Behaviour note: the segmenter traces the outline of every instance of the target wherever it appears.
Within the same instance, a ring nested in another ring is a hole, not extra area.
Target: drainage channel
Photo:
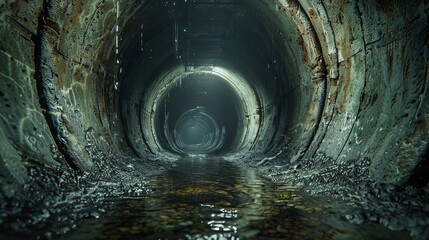
[[[174,167],[161,173],[147,184],[148,191],[139,196],[107,198],[103,205],[107,211],[97,219],[90,218],[74,231],[66,235],[66,239],[411,239],[406,231],[394,232],[379,224],[351,224],[345,217],[355,210],[343,202],[328,198],[312,197],[293,187],[277,185],[271,181],[262,177],[253,169],[239,167],[232,163],[218,158],[184,158],[177,161]]]

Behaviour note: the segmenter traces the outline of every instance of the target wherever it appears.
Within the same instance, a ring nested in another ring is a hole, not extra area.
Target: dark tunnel
[[[429,101],[428,92],[429,70],[429,1],[411,1],[245,0],[147,0],[45,1],[0,0],[0,238],[23,239],[34,234],[40,238],[77,238],[70,234],[89,219],[107,215],[100,211],[112,197],[118,199],[149,194],[167,184],[165,196],[174,192],[178,202],[162,199],[152,205],[177,204],[190,193],[217,201],[211,194],[227,191],[220,189],[206,192],[218,185],[228,190],[226,182],[236,187],[245,181],[247,194],[253,196],[253,203],[239,210],[219,209],[230,218],[246,215],[246,233],[240,233],[237,221],[219,236],[219,227],[210,226],[215,233],[196,233],[181,222],[185,235],[163,235],[159,233],[139,232],[124,238],[151,236],[155,239],[273,239],[324,239],[323,236],[281,234],[279,223],[267,224],[267,228],[274,226],[272,233],[250,220],[257,209],[265,208],[254,204],[262,194],[261,202],[281,202],[276,191],[290,186],[317,199],[329,196],[354,210],[337,210],[344,221],[367,229],[369,223],[398,233],[399,239],[427,239],[429,235]],[[264,194],[252,184],[273,185],[273,189]],[[269,218],[287,222],[287,217],[270,212]],[[384,239],[360,235],[356,239]],[[189,192],[182,184],[192,184]],[[243,202],[244,196],[231,194]]]

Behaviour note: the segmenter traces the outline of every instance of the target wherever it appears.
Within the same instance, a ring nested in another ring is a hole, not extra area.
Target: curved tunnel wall
[[[184,3],[153,1],[109,1],[84,2],[36,1],[29,3],[18,1],[1,2],[1,64],[0,99],[1,176],[7,182],[25,183],[27,161],[34,160],[49,166],[70,167],[83,170],[96,169],[98,165],[94,161],[102,152],[126,156],[140,156],[142,160],[175,157],[175,151],[157,151],[144,133],[141,110],[144,105],[143,98],[154,93],[146,90],[163,74],[180,65],[188,70],[198,67],[210,68],[216,66],[239,72],[254,92],[259,108],[246,117],[253,118],[258,130],[255,139],[245,143],[252,146],[245,152],[233,147],[225,148],[236,159],[242,156],[256,164],[263,158],[268,165],[273,157],[277,157],[276,164],[324,155],[353,165],[366,158],[371,160],[370,179],[381,182],[399,182],[405,180],[416,165],[428,139],[428,103],[427,92],[428,70],[428,5],[422,2],[413,3],[402,1],[386,4],[380,1],[358,1],[348,4],[306,1],[258,1],[222,1],[223,5],[192,9]],[[215,22],[218,11],[231,23],[210,24],[212,34],[199,46],[194,34],[204,36],[204,26],[196,25],[198,15],[205,13]],[[255,130],[245,126],[244,116],[238,116],[242,128],[233,134],[229,141],[235,142],[242,132]],[[221,46],[221,51],[211,46]]]
[[[137,116],[132,114],[139,111],[131,106],[141,107],[140,96],[158,92],[161,90],[147,90],[148,86],[152,80],[166,78],[149,75],[154,68],[159,68],[155,73],[179,75],[197,71],[191,68],[197,67],[198,71],[211,72],[210,68],[220,66],[228,72],[238,72],[248,83],[253,90],[237,89],[239,93],[252,96],[261,104],[260,108],[254,106],[242,115],[248,115],[246,126],[247,131],[256,131],[252,135],[257,134],[259,128],[254,122],[262,121],[259,112],[265,109],[273,109],[274,102],[289,89],[291,102],[295,99],[290,87],[278,87],[278,93],[269,96],[268,92],[274,92],[275,84],[271,83],[274,77],[269,68],[276,61],[274,53],[264,51],[264,47],[270,47],[271,42],[266,39],[270,30],[260,23],[263,19],[256,18],[252,20],[253,15],[241,13],[245,10],[250,11],[256,11],[254,6],[246,6],[235,1],[225,5],[206,4],[202,6],[190,5],[191,16],[180,16],[187,11],[181,9],[189,4],[181,4],[175,5],[149,1],[141,9],[142,13],[135,13],[138,17],[126,25],[125,29],[143,28],[142,33],[132,35],[136,40],[128,40],[134,44],[125,44],[123,58],[127,59],[124,63],[124,73],[131,72],[136,75],[130,77],[125,73],[123,77],[123,87],[119,86],[123,92],[130,95],[130,100],[123,101],[123,110],[127,109],[125,125],[132,126],[136,123],[140,122],[139,117],[143,118],[146,116]],[[132,127],[128,127],[133,130],[126,134],[136,143],[134,148],[141,149],[134,139],[143,139],[152,152],[163,149],[159,147],[150,147],[157,145],[155,140],[150,137],[151,124],[148,118],[143,123],[143,131],[138,132]],[[208,21],[201,26],[197,25],[205,16],[201,14],[209,12]],[[137,61],[126,56],[134,56],[136,49],[141,50]],[[246,145],[254,146],[254,137],[249,137]],[[176,66],[182,66],[186,69],[181,72],[174,73]],[[271,137],[260,134],[260,142]],[[294,82],[285,80],[285,84],[290,86]],[[281,111],[283,112],[293,116],[293,111]],[[223,28],[224,24],[231,24],[231,28]],[[142,73],[134,71],[128,69],[142,69]],[[232,82],[240,82],[234,77],[230,77]],[[147,114],[152,114],[153,110],[146,108]],[[218,11],[225,12],[220,16],[215,16]],[[145,14],[146,9],[152,9],[150,13]],[[287,104],[286,108],[291,108],[294,104]],[[267,120],[265,129],[271,125]],[[169,13],[177,11],[177,16]],[[251,50],[255,48],[263,48],[256,51]],[[244,29],[242,33],[236,29]],[[147,97],[143,100],[147,105]],[[273,118],[274,114],[266,116]],[[194,27],[187,26],[194,23]],[[215,21],[224,21],[219,24]],[[246,102],[243,96],[241,101]]]
[[[240,150],[250,145],[245,143],[253,142],[256,135],[256,131],[249,135],[249,129],[245,128],[245,124],[253,124],[254,128],[258,129],[257,123],[248,121],[243,118],[249,110],[257,108],[257,99],[253,98],[254,94],[241,76],[228,74],[225,69],[216,68],[206,69],[198,67],[192,70],[186,70],[181,67],[173,71],[175,76],[170,76],[156,82],[156,87],[147,92],[156,92],[155,99],[151,99],[151,95],[144,99],[145,105],[141,113],[142,117],[142,125],[146,131],[144,135],[148,138],[152,137],[151,142],[156,140],[152,138],[164,138],[167,143],[160,146],[165,151],[187,154],[206,154],[213,153],[217,154]],[[201,146],[183,145],[181,134],[184,127],[188,125],[192,127],[199,127],[203,132],[203,137],[207,138],[207,142]],[[148,113],[151,109],[153,113],[153,117]]]

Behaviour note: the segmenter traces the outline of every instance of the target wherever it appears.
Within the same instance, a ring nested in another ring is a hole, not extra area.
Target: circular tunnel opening
[[[244,109],[243,103],[237,93],[227,81],[216,75],[207,73],[197,73],[184,76],[180,78],[163,93],[155,110],[154,120],[156,137],[164,149],[182,154],[217,154],[232,151],[237,145],[241,134],[243,133]]]
[[[129,147],[140,156],[145,156],[149,153],[157,155],[172,156],[192,153],[221,155],[237,157],[263,155],[274,155],[282,151],[288,144],[288,154],[301,157],[311,142],[319,121],[324,102],[325,80],[323,60],[314,41],[304,40],[300,33],[311,34],[311,28],[301,23],[290,14],[271,1],[249,1],[229,0],[225,1],[172,1],[146,1],[127,19],[119,33],[118,53],[115,61],[117,81],[112,85],[117,86],[117,109],[112,109],[121,120],[118,124],[111,124],[117,129],[123,129],[123,134]]]
[[[118,193],[142,193],[144,186],[140,185],[154,172],[176,166],[171,161],[189,155],[193,156],[182,166],[186,173],[188,164],[202,160],[199,156],[219,156],[246,166],[253,166],[282,187],[289,184],[301,186],[316,194],[333,194],[339,199],[348,198],[367,213],[342,216],[359,224],[365,221],[382,223],[395,229],[406,228],[416,235],[416,222],[427,227],[427,217],[416,217],[418,211],[423,216],[427,195],[427,143],[429,138],[428,87],[429,80],[428,5],[425,1],[385,3],[375,0],[349,2],[297,0],[212,0],[78,1],[36,0],[30,2],[15,0],[0,4],[1,50],[0,115],[0,200],[8,200],[0,208],[9,205],[15,223],[3,214],[0,220],[19,232],[28,223],[38,225],[57,221],[56,215],[71,215],[56,211],[54,202],[60,202],[76,216],[74,206],[84,205],[90,207],[103,196],[112,196],[112,188]],[[79,196],[92,192],[97,201],[87,201]],[[24,220],[27,204],[35,211]],[[248,176],[249,183],[257,179],[253,173]],[[201,175],[212,178],[210,166],[209,171]],[[414,187],[422,187],[424,192],[416,192]],[[404,209],[410,217],[402,219]],[[71,205],[63,201],[72,198]],[[71,226],[78,222],[70,219]]]

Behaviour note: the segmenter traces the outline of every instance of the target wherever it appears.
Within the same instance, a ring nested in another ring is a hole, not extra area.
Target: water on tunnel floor
[[[279,186],[267,179],[262,177],[253,169],[239,167],[231,162],[216,158],[184,158],[177,161],[172,168],[158,175],[147,185],[148,191],[140,197],[113,197],[105,201],[105,214],[96,219],[88,219],[74,231],[67,235],[65,239],[409,239],[408,232],[394,232],[378,224],[351,224],[344,217],[351,209],[344,203],[330,198],[314,198],[291,186]]]

